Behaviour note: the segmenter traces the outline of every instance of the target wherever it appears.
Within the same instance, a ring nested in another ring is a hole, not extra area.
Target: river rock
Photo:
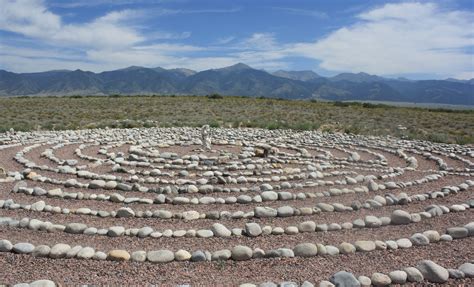
[[[421,272],[424,278],[430,282],[437,283],[444,283],[448,281],[449,275],[448,270],[443,267],[437,264],[430,260],[424,260],[419,262],[416,268]]]

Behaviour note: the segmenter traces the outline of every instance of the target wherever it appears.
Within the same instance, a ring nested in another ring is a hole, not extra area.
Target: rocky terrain
[[[0,135],[0,284],[24,286],[119,285],[214,286],[419,286],[474,286],[474,204],[473,191],[474,149],[470,146],[439,144],[393,138],[308,131],[212,128],[208,138],[197,128],[136,128],[22,132],[9,131]]]

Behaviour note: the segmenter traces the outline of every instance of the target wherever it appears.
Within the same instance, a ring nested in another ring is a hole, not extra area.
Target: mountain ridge
[[[132,66],[121,69],[97,73],[79,70],[56,70],[33,73],[15,73],[0,69],[0,96],[68,95],[149,94],[190,94],[203,95],[217,93],[224,95],[237,95],[253,97],[267,97],[293,99],[315,99],[348,101],[352,100],[363,101],[397,101],[419,103],[435,103],[465,105],[474,105],[474,79],[468,80],[447,79],[443,80],[415,80],[386,78],[365,73],[342,73],[332,77],[323,77],[312,71],[288,71],[280,70],[272,73],[262,70],[255,69],[243,63],[217,69],[211,69],[199,72],[184,68],[167,69],[159,67],[151,68]]]

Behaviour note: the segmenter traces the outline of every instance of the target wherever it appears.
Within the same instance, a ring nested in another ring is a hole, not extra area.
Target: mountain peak
[[[175,72],[181,74],[185,76],[190,76],[196,74],[197,72],[193,70],[185,68],[176,68],[172,69],[167,70],[169,71]]]
[[[118,69],[118,71],[132,71],[141,69],[145,69],[144,67],[138,66],[130,66],[122,69]]]
[[[252,69],[251,67],[245,64],[241,63],[239,63],[226,67],[219,69],[215,69],[218,70],[235,71],[245,70]]]

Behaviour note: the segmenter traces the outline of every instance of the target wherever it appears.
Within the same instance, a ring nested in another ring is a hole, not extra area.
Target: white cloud
[[[42,1],[36,0],[19,0],[15,1],[7,0],[0,0],[0,29],[21,34],[28,37],[32,37],[44,41],[49,41],[60,46],[65,46],[78,45],[82,47],[106,47],[108,48],[129,46],[145,40],[137,31],[122,24],[123,21],[140,16],[140,12],[131,10],[115,11],[98,18],[91,22],[83,24],[65,24],[61,22],[61,17],[47,10]]]
[[[41,37],[53,34],[61,29],[61,21],[60,17],[50,12],[46,9],[41,1],[31,0],[0,0],[0,29],[17,33],[33,37]]]
[[[474,60],[473,55],[462,50],[474,44],[473,13],[458,11],[446,11],[433,3],[409,3],[387,4],[358,15],[358,22],[350,26],[341,28],[314,43],[303,43],[295,44],[290,50],[291,52],[313,58],[321,61],[320,67],[328,70],[339,71],[365,72],[377,74],[382,74],[425,73],[443,75],[452,75],[474,70]]]
[[[261,50],[272,50],[274,49],[276,45],[276,41],[273,33],[253,33],[250,38],[245,39],[242,43],[243,48]]]
[[[188,39],[192,32],[169,32],[138,25],[150,17],[192,13],[236,13],[240,8],[189,10],[154,8],[147,10],[126,10],[114,11],[85,23],[64,23],[60,16],[50,12],[42,0],[0,0],[0,30],[10,31],[23,36],[34,43],[17,44],[11,40],[0,40],[0,67],[18,72],[37,71],[62,68],[101,71],[135,65],[150,67],[162,66],[166,68],[185,67],[199,70],[222,67],[242,62],[257,68],[280,69],[291,67],[291,57],[301,57],[320,61],[319,68],[332,71],[365,72],[382,75],[411,74],[427,74],[445,77],[470,78],[474,73],[474,57],[469,51],[474,45],[473,12],[446,10],[434,3],[421,3],[411,2],[388,4],[368,10],[357,15],[355,23],[338,29],[314,42],[280,43],[274,33],[262,32],[250,34],[247,38],[239,39],[232,36],[217,39],[214,43],[198,46],[179,43],[167,43],[162,41]],[[289,13],[305,13],[296,9],[284,9]]]

